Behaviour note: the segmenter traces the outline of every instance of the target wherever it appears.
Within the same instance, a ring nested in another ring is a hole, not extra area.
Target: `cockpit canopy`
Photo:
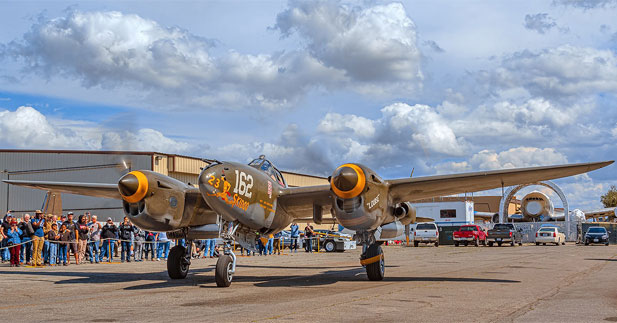
[[[288,186],[287,185],[284,178],[279,170],[268,160],[263,155],[258,158],[250,162],[249,165],[264,172],[270,176],[274,180],[284,187]]]

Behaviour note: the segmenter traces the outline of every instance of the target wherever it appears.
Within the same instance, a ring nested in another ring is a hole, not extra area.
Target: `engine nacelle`
[[[407,202],[403,202],[396,206],[393,211],[394,216],[405,226],[416,222],[416,209],[411,203]]]
[[[337,221],[347,229],[359,231],[364,231],[375,230],[383,223],[395,220],[394,216],[388,209],[388,191],[384,182],[377,174],[367,167],[359,164],[344,164],[336,169],[330,178],[330,186],[334,196],[332,205]]]
[[[188,194],[191,187],[171,177],[151,171],[141,170],[143,171],[134,171],[125,175],[119,180],[118,187],[123,199],[123,210],[133,223],[144,230],[155,231],[172,231],[191,225],[201,225],[211,223],[216,223],[216,217],[200,200],[193,197]],[[195,222],[195,215],[202,215],[202,218]]]

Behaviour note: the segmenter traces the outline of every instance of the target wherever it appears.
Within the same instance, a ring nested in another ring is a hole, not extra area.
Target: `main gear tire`
[[[380,245],[375,244],[371,244],[366,251],[364,259],[368,259],[379,256],[380,257],[379,261],[371,263],[366,265],[366,272],[369,280],[374,281],[380,281],[384,279],[385,271],[385,263],[383,255],[383,251]]]
[[[179,245],[172,248],[169,253],[167,263],[168,274],[171,279],[183,279],[187,276],[190,264],[185,259],[186,255],[186,251],[185,247]]]
[[[215,276],[215,280],[218,287],[230,287],[233,277],[233,260],[231,256],[227,255],[223,255],[219,257],[216,265]]]

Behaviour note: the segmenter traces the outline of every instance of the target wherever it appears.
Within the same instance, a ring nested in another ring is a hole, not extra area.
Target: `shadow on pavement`
[[[151,273],[113,273],[66,271],[0,271],[0,275],[21,275],[59,277],[66,277],[67,279],[56,281],[55,284],[98,284],[119,283],[137,281],[153,281],[149,283],[125,287],[124,290],[143,290],[182,286],[199,286],[203,288],[218,288],[214,284],[214,266],[191,270],[187,279],[173,280],[169,278],[166,271]],[[242,275],[241,270],[232,281],[252,283],[257,287],[305,287],[331,285],[340,282],[363,282],[370,283],[366,278],[364,268],[353,266],[346,266],[354,269],[338,270],[330,270],[310,275],[272,275],[258,276]],[[387,276],[387,271],[384,282],[457,282],[480,283],[521,283],[516,280],[455,277],[397,277]],[[244,265],[239,267],[261,268],[274,270],[288,267],[266,266],[250,266]],[[593,260],[600,260],[615,261],[611,259],[589,259]],[[328,269],[341,267],[323,267]],[[306,267],[290,267],[306,269]],[[206,273],[208,275],[199,275]]]
[[[326,269],[349,268],[355,268],[357,269],[361,267],[360,265],[338,266],[317,267],[313,266],[285,266],[267,265],[269,266],[263,265],[244,265],[238,264],[237,267],[250,268],[276,269]],[[386,265],[386,268],[397,268],[400,266],[392,266]]]
[[[194,285],[204,283],[196,280],[202,280],[203,276],[189,275],[186,280],[173,280],[169,278],[167,271],[148,273],[112,273],[69,271],[37,271],[36,269],[29,271],[0,271],[0,275],[23,275],[36,276],[59,277],[66,277],[67,279],[57,281],[53,284],[98,284],[119,283],[135,281],[141,281],[146,280],[157,281],[157,283],[147,285],[154,285],[149,288],[160,288],[183,285]],[[213,272],[215,267],[209,267],[192,270],[189,273],[200,273]],[[124,289],[143,289],[138,286],[132,286]]]
[[[609,258],[605,259],[599,258],[587,258],[583,260],[599,261],[617,261],[617,258]]]

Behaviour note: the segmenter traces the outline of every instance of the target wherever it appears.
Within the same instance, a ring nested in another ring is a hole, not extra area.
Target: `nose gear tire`
[[[216,265],[215,278],[216,283],[218,287],[229,287],[233,278],[233,273],[231,273],[233,266],[233,261],[230,255],[222,255],[218,260]]]
[[[371,244],[367,250],[364,258],[369,259],[380,255],[380,260],[376,262],[366,265],[366,272],[369,280],[374,281],[380,281],[384,279],[385,267],[385,262],[383,256],[383,252],[382,247],[376,244]]]

